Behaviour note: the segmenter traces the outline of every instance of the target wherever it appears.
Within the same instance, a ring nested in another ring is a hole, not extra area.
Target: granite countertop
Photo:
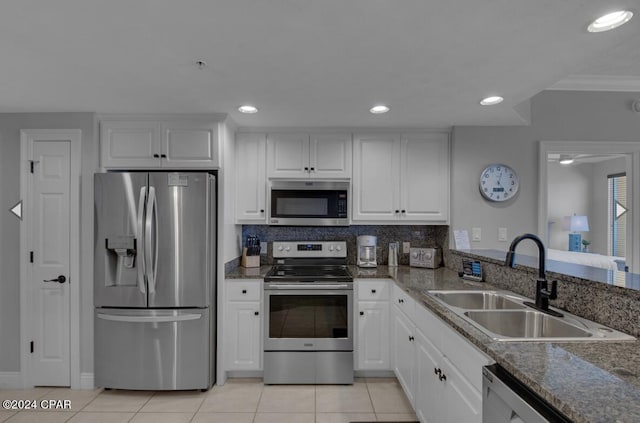
[[[230,272],[225,274],[225,279],[263,279],[268,271],[271,269],[272,265],[264,265],[254,268],[246,268],[239,266]]]
[[[489,284],[462,280],[453,270],[442,268],[436,270],[413,268],[405,266],[393,267],[381,266],[367,270],[350,265],[350,270],[355,278],[363,279],[390,278],[417,300],[539,395],[544,398],[576,423],[627,422],[640,422],[640,341],[624,342],[505,342],[495,341],[458,316],[428,294],[428,290],[476,289],[480,290],[499,289]],[[259,269],[239,269],[229,274],[226,278],[257,278],[268,270],[269,266],[263,266]]]

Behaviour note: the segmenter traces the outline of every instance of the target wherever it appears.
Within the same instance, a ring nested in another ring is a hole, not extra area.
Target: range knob
[[[284,250],[287,252],[291,251],[290,250],[290,246],[286,245],[288,246],[285,246]]]
[[[418,253],[417,252],[413,252],[412,256],[414,257],[412,258],[418,258]]]
[[[334,251],[334,247],[333,245],[329,245],[328,251],[329,250],[330,252]]]
[[[343,250],[342,249],[342,248],[339,244],[337,247],[336,245],[336,250],[339,251]]]
[[[282,245],[279,245],[277,249],[279,251],[283,251],[283,249],[284,249]]]

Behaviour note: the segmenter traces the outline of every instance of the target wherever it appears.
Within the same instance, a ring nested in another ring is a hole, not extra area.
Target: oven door
[[[348,283],[332,285],[328,284],[321,285],[312,283],[266,283],[265,288],[265,340],[264,347],[265,351],[353,351],[353,295],[352,284]]]

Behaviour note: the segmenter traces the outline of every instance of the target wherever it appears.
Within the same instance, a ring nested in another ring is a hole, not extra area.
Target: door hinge
[[[34,263],[34,252],[32,251],[30,251],[29,257],[30,263]]]
[[[34,341],[31,341],[30,344],[30,353],[34,353]]]

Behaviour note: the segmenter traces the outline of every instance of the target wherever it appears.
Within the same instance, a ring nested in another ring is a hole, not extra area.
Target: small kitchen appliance
[[[357,237],[357,265],[360,267],[377,267],[376,251],[377,243],[377,237],[369,235],[362,235]]]
[[[354,375],[353,278],[346,265],[347,250],[345,241],[290,241],[292,242],[273,242],[274,267],[264,277],[264,371],[263,378],[265,384],[352,384]]]
[[[442,262],[442,249],[435,247],[437,248],[410,248],[410,267],[419,267],[426,268],[435,269],[440,267]]]

